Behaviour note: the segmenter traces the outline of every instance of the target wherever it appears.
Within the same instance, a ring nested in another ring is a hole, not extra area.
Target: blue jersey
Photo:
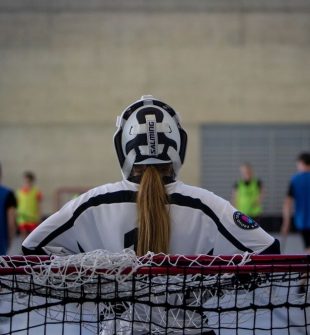
[[[6,254],[8,246],[8,233],[7,212],[8,208],[12,207],[16,207],[16,200],[14,195],[12,191],[9,189],[5,187],[0,185],[0,255],[2,255]]]
[[[291,180],[289,191],[288,195],[294,199],[295,205],[295,209],[294,220],[297,230],[310,230],[310,172],[301,172],[294,175]]]

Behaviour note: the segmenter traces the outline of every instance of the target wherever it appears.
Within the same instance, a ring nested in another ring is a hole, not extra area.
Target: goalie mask
[[[181,166],[184,161],[187,142],[187,135],[184,129],[181,127],[179,118],[177,114],[171,107],[164,103],[153,98],[153,96],[147,95],[129,106],[125,110],[117,120],[117,130],[114,136],[114,142],[118,158],[124,178],[127,179],[130,175],[133,165],[148,165],[172,163],[175,175],[177,175]]]

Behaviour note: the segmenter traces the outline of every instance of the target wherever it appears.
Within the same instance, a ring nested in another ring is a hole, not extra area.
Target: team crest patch
[[[234,222],[241,228],[246,230],[255,229],[259,227],[258,223],[251,218],[242,213],[238,211],[233,214]]]

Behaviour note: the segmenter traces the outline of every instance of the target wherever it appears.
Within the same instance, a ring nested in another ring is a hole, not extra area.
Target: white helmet
[[[181,127],[179,118],[176,112],[168,105],[160,101],[155,99],[150,95],[146,95],[126,108],[123,112],[121,116],[117,118],[117,130],[114,136],[114,142],[122,173],[126,180],[130,175],[133,165],[147,165],[172,163],[175,175],[177,175],[181,166],[184,161],[187,142],[187,135],[184,129]]]

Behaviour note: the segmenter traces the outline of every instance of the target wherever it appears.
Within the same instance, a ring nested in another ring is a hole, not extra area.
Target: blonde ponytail
[[[168,202],[165,188],[160,171],[154,166],[149,165],[145,169],[142,176],[137,197],[138,223],[139,230],[137,248],[137,255],[141,256],[150,251],[157,253],[161,252],[165,253],[169,253],[170,227],[170,218],[166,206]]]

